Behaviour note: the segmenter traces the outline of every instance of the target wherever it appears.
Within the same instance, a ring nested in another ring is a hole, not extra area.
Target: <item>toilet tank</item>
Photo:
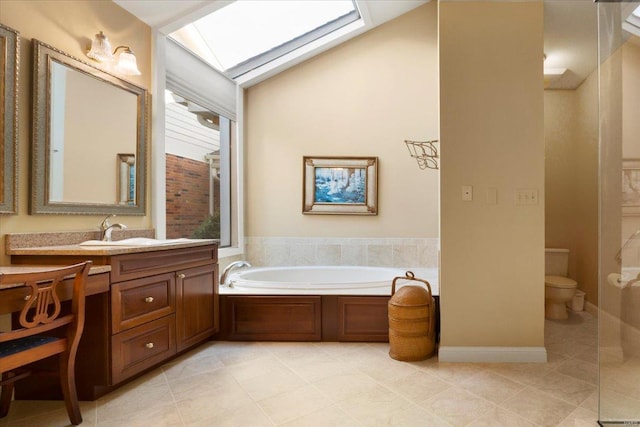
[[[567,277],[568,273],[568,264],[569,250],[560,248],[545,248],[545,275],[551,275]]]

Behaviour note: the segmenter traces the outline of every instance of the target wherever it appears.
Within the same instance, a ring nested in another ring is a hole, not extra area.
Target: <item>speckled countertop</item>
[[[216,243],[216,240],[208,239],[191,239],[174,243],[158,245],[142,245],[120,246],[82,246],[78,244],[66,245],[31,247],[8,249],[6,254],[13,255],[80,255],[103,256],[109,256],[133,253],[150,252],[210,245]]]
[[[95,240],[99,239],[98,232],[90,231],[74,231],[70,232],[36,233],[18,233],[5,235],[5,250],[7,255],[71,255],[108,256],[132,253],[150,252],[210,245],[217,244],[218,240],[208,239],[191,239],[177,240],[173,243],[158,245],[105,246],[83,246],[78,244],[90,240]],[[153,238],[155,233],[153,229],[114,231],[112,240],[121,240],[127,238],[142,237]]]

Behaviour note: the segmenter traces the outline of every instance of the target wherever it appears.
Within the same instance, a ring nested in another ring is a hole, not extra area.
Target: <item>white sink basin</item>
[[[182,238],[174,239],[158,239],[139,237],[132,238],[114,241],[88,240],[79,244],[81,246],[158,246],[179,243],[185,243],[193,241],[193,239]]]

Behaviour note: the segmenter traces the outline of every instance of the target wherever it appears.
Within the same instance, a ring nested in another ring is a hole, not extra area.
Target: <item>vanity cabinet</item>
[[[217,265],[207,265],[200,267],[177,271],[176,276],[176,291],[177,296],[176,315],[176,323],[177,351],[180,352],[210,337],[218,331],[218,294],[217,290],[218,274]],[[211,283],[216,283],[216,288],[212,290]]]
[[[111,265],[109,291],[87,298],[87,319],[77,358],[78,369],[76,373],[78,393],[81,399],[94,400],[110,391],[126,380],[164,362],[175,355],[209,339],[218,331],[218,280],[217,247],[214,243],[189,247],[149,249],[139,252],[115,254],[73,255],[12,256],[12,263],[67,264],[81,259],[91,259],[95,264]]]

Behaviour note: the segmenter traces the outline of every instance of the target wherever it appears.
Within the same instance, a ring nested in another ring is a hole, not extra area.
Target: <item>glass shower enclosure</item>
[[[600,158],[599,289],[599,423],[603,426],[640,425],[640,2],[602,2],[598,3],[599,101]]]

